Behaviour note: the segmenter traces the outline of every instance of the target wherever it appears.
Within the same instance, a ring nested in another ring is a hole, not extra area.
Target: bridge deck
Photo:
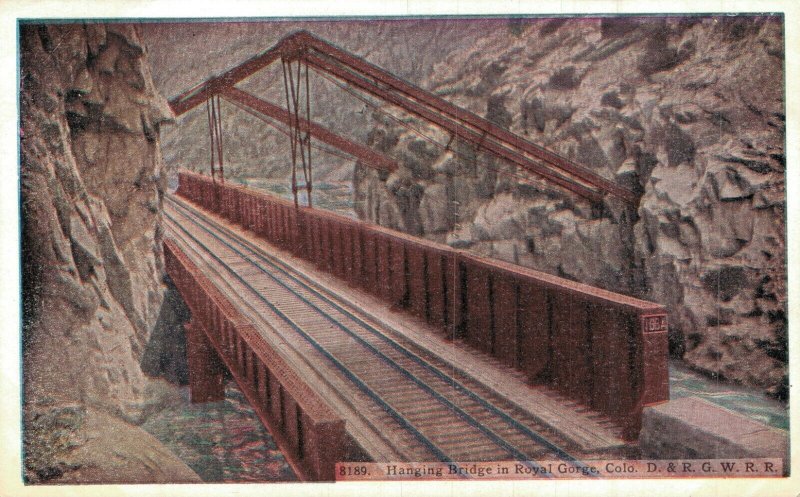
[[[502,365],[499,360],[457,341],[448,341],[422,320],[393,312],[386,303],[315,268],[312,264],[279,249],[215,215],[202,212],[183,200],[170,196],[165,206],[167,234],[224,295],[254,326],[256,333],[344,418],[347,432],[354,443],[346,457],[387,461],[536,459],[572,456],[577,458],[619,456],[631,448],[622,440],[620,429],[606,419],[542,387],[529,386],[522,373]]]

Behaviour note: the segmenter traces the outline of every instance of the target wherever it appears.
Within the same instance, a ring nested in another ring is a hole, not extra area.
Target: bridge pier
[[[187,339],[187,353],[191,402],[198,403],[220,401],[224,399],[224,365],[207,337],[204,328],[193,319],[184,325]]]

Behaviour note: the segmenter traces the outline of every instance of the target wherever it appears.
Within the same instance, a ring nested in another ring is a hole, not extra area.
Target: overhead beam
[[[487,139],[478,132],[470,128],[465,127],[435,111],[419,103],[407,99],[392,91],[385,89],[362,77],[340,66],[313,53],[308,53],[305,58],[308,64],[320,70],[328,73],[390,103],[398,106],[443,128],[459,137],[469,141],[538,175],[593,202],[602,200],[601,194],[536,162],[521,154],[503,146],[492,139]]]
[[[397,162],[365,146],[352,141],[341,136],[316,123],[299,118],[300,129],[307,132],[309,131],[314,138],[339,149],[355,157],[367,165],[380,170],[394,171],[399,167]],[[222,90],[221,95],[225,98],[246,106],[258,112],[291,126],[295,126],[295,117],[282,108],[236,87],[230,87]]]
[[[215,95],[232,88],[237,83],[282,57],[291,60],[301,58],[315,61],[315,67],[341,78],[343,74],[358,79],[349,82],[383,99],[451,131],[456,128],[459,135],[565,188],[593,201],[601,200],[605,194],[611,194],[631,204],[638,202],[638,196],[633,192],[555,153],[528,141],[467,110],[460,108],[438,96],[405,81],[376,66],[305,31],[300,31],[288,35],[268,50],[170,100],[170,105],[176,115],[180,115]]]
[[[297,44],[297,36],[291,35],[280,41],[273,47],[249,59],[243,63],[230,69],[224,73],[209,79],[197,86],[169,100],[169,104],[175,115],[179,116],[206,101],[210,97],[220,93],[269,65],[282,56],[289,54],[300,48]]]
[[[521,150],[540,160],[556,167],[628,202],[634,203],[637,199],[635,193],[559,155],[532,143],[478,115],[457,106],[436,95],[399,78],[384,70],[305,31],[297,32],[294,42],[323,54],[354,70],[443,113],[505,143]]]

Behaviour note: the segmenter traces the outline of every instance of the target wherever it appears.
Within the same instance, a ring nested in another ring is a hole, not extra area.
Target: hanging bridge
[[[303,31],[287,36],[270,49],[170,100],[176,116],[206,103],[211,148],[210,175],[180,171],[177,193],[166,196],[164,254],[167,272],[192,312],[186,327],[192,401],[221,400],[225,369],[229,370],[301,479],[333,480],[335,463],[346,461],[473,461],[518,460],[535,467],[536,461],[560,459],[579,468],[586,459],[634,455],[643,407],[668,400],[666,310],[660,305],[491,259],[313,207],[312,139],[334,147],[368,167],[391,172],[398,162],[311,121],[309,68],[332,77],[446,130],[453,138],[480,148],[559,189],[597,205],[612,197],[635,208],[635,193]],[[221,99],[287,126],[291,145],[293,202],[224,180]],[[236,87],[241,81],[280,59],[283,70],[285,109]],[[305,187],[307,204],[301,206],[297,191]]]

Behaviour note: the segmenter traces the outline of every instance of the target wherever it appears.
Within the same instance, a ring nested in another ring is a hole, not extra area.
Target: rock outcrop
[[[694,367],[724,379],[757,386],[777,396],[786,395],[786,239],[785,232],[783,54],[782,21],[778,18],[741,16],[705,18],[533,19],[501,24],[434,67],[430,77],[417,83],[476,113],[584,165],[642,195],[638,207],[628,208],[611,198],[596,207],[559,192],[536,179],[519,181],[523,173],[454,138],[405,116],[415,130],[398,126],[397,120],[385,119],[369,136],[370,145],[400,159],[404,167],[387,177],[361,167],[355,171],[355,207],[362,218],[555,274],[663,303],[669,308],[672,352]]]
[[[56,405],[38,404],[27,409],[25,415],[25,429],[26,483],[90,484],[147,483],[202,483],[200,477],[174,454],[150,434],[142,429],[104,411],[78,404],[62,404]]]
[[[44,25],[23,24],[20,29],[21,77],[21,184],[23,295],[23,355],[25,411],[41,417],[69,406],[102,410],[134,423],[142,417],[168,388],[162,383],[148,379],[141,370],[140,361],[163,300],[161,240],[162,165],[158,134],[160,125],[173,117],[165,101],[154,88],[144,49],[134,26],[123,24],[78,24]],[[47,479],[48,468],[29,468],[28,477],[31,481]]]

